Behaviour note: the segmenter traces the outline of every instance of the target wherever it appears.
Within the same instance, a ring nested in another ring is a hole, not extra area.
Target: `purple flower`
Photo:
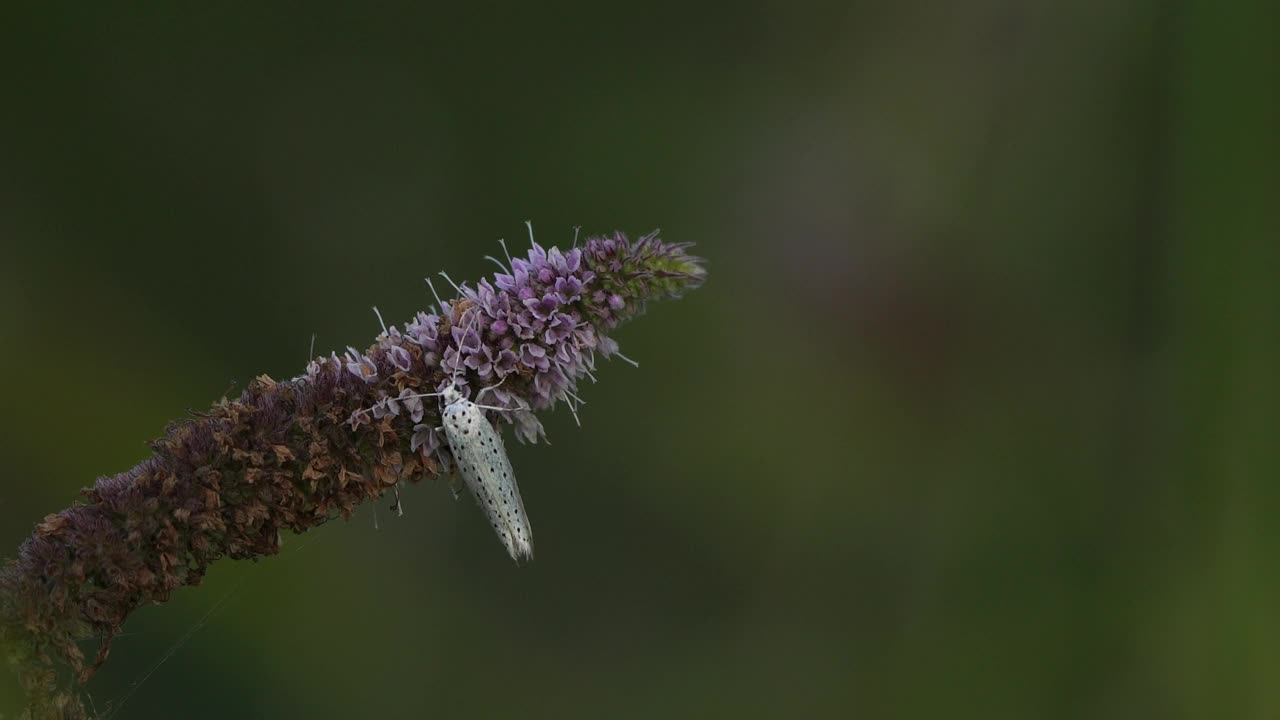
[[[500,376],[505,376],[515,370],[517,364],[519,359],[515,352],[509,349],[502,349],[495,360],[494,365],[495,372]]]
[[[619,344],[611,338],[603,335],[598,339],[597,348],[606,359],[619,351]]]
[[[366,382],[372,382],[377,379],[378,375],[377,367],[371,359],[353,348],[349,347],[346,356],[347,360],[346,367],[352,374]]]
[[[462,366],[461,356],[458,350],[452,347],[447,347],[439,363],[439,368],[451,377],[457,374]]]
[[[415,423],[420,423],[423,418],[425,409],[422,398],[410,388],[403,388],[397,399],[403,408],[409,415],[410,419]]]
[[[530,368],[534,368],[544,370],[549,366],[549,362],[546,358],[546,349],[534,343],[526,343],[521,346],[520,353],[520,362]]]
[[[568,268],[564,254],[556,247],[552,247],[547,253],[547,263],[556,274],[563,276],[567,274]],[[577,252],[575,249],[570,252]]]
[[[400,409],[399,403],[393,398],[383,396],[370,408],[374,419],[380,420],[388,416],[395,417],[399,415]]]
[[[307,378],[313,380],[318,376],[321,371],[324,361],[316,359],[313,359],[307,363],[304,375]]]
[[[496,377],[506,383],[504,390],[526,401],[532,410],[548,409],[567,394],[576,392],[578,382],[595,368],[595,352],[607,358],[618,353],[617,344],[604,333],[643,310],[648,300],[674,296],[701,283],[704,276],[699,260],[686,254],[687,246],[663,244],[654,233],[633,243],[620,233],[604,238],[589,238],[582,246],[563,251],[534,244],[523,257],[511,257],[509,270],[460,288],[460,298],[444,303],[439,316],[420,313],[405,326],[404,338],[424,348],[420,365],[388,329],[384,350],[387,363],[401,373],[425,372],[427,382],[438,390],[455,384],[461,389],[492,384]],[[348,357],[348,369],[363,379],[378,369],[361,358]],[[405,388],[399,386],[388,389],[389,398]]]
[[[408,350],[399,345],[393,345],[388,349],[387,354],[393,366],[402,371],[408,372],[411,366],[412,358]]]
[[[455,345],[463,354],[469,354],[477,351],[482,343],[477,327],[478,315],[474,312],[469,314],[463,321],[454,325],[451,329],[451,335]]]
[[[526,442],[536,444],[539,438],[546,439],[545,429],[536,416],[531,411],[512,411],[516,437],[522,444]]]
[[[531,265],[536,268],[540,267],[547,263],[547,252],[538,243],[531,241],[531,248],[527,254]]]
[[[562,313],[558,313],[546,324],[544,334],[544,339],[547,345],[551,346],[569,339],[573,334],[575,323],[572,317]]]
[[[531,298],[524,300],[524,304],[530,311],[535,318],[539,320],[546,320],[559,308],[560,302],[554,293],[546,293],[541,299]]]
[[[487,347],[482,346],[464,359],[464,365],[477,373],[481,378],[486,378],[490,376],[492,371],[492,351]]]
[[[413,427],[413,433],[411,437],[410,446],[411,452],[418,452],[420,448],[425,456],[435,454],[437,450],[443,446],[437,433],[430,425],[422,424],[418,424]]]
[[[562,367],[567,367],[575,363],[580,356],[570,344],[566,343],[560,343],[556,345],[556,353],[555,358]]]
[[[438,335],[438,328],[440,317],[423,313],[418,313],[416,317],[407,324],[406,329],[409,339],[425,349],[435,352],[439,350]]]
[[[362,408],[358,408],[351,413],[348,419],[347,423],[353,431],[357,430],[361,425],[370,423],[370,412],[366,409]]]
[[[555,288],[559,301],[565,304],[569,304],[578,301],[584,284],[577,277],[571,276],[557,278],[555,282]]]
[[[524,310],[513,317],[509,316],[513,333],[516,337],[526,340],[533,339],[537,335],[535,324],[538,322],[529,311]]]
[[[537,393],[542,396],[553,398],[559,395],[559,391],[569,386],[570,382],[559,366],[551,366],[536,374],[534,378],[534,386]]]
[[[379,337],[376,348],[362,353],[350,347],[343,358],[315,359],[307,367],[307,386],[320,395],[309,407],[327,408],[338,402],[348,415],[345,422],[362,448],[347,457],[364,459],[354,473],[369,472],[367,460],[396,447],[396,437],[430,463],[424,465],[430,472],[447,471],[453,463],[449,448],[435,428],[440,424],[438,400],[428,401],[418,395],[452,387],[474,400],[474,388],[495,386],[483,399],[490,419],[510,423],[519,442],[536,442],[546,434],[536,413],[577,399],[578,383],[596,370],[596,352],[606,359],[618,354],[618,344],[607,334],[621,323],[644,311],[647,301],[673,297],[700,284],[705,276],[699,260],[686,254],[686,246],[663,244],[652,234],[634,242],[617,233],[607,238],[589,238],[582,246],[564,251],[535,245],[522,257],[511,257],[509,271],[459,287],[459,297],[442,301],[439,314],[417,313],[400,331],[392,325]],[[335,477],[330,470],[316,469],[326,481]],[[307,458],[307,447],[296,455]]]
[[[464,296],[476,303],[486,315],[492,317],[497,314],[500,296],[487,280],[481,280],[474,291],[463,286]]]

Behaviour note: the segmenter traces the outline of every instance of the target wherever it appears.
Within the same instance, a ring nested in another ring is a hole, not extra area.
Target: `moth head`
[[[456,385],[451,384],[442,391],[441,397],[445,405],[452,404],[464,398]]]

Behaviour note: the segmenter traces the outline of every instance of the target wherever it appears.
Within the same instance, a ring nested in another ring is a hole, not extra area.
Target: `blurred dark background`
[[[467,280],[491,273],[497,238],[524,249],[527,218],[544,244],[569,244],[573,232],[662,231],[710,259],[708,285],[679,303],[660,305],[616,336],[641,369],[610,363],[586,391],[582,429],[563,410],[546,419],[553,445],[511,449],[539,545],[534,566],[514,568],[469,499],[454,503],[444,483],[410,487],[401,520],[383,506],[288,541],[281,558],[216,566],[204,586],[136,614],[89,693],[125,718],[576,717],[1276,717],[1280,712],[1279,454],[1273,446],[1280,398],[1278,15],[1276,3],[1086,2],[619,4],[557,2],[496,6],[232,2],[9,5],[4,12],[0,161],[0,464],[0,554],[11,554],[41,516],[70,504],[80,487],[139,462],[166,423],[263,373],[284,379],[301,371],[314,332],[317,353],[371,342],[378,328],[370,305],[398,324],[430,301],[421,278],[440,269]],[[2,678],[0,712],[16,714],[16,682]]]

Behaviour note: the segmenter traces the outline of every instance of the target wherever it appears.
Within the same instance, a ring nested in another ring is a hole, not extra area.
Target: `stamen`
[[[429,277],[428,278],[424,278],[437,302],[438,306],[442,309],[446,306],[445,305],[436,291],[432,282]],[[441,313],[437,312],[432,314],[438,315]]]
[[[458,294],[461,295],[463,294],[461,289],[444,271],[440,271],[438,274],[445,278],[453,287]]]

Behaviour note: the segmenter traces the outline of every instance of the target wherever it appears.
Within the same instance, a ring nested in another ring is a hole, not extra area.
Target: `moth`
[[[484,414],[485,407],[467,399],[454,383],[441,391],[443,428],[458,473],[486,516],[497,535],[515,562],[533,558],[532,532],[512,467],[500,434]]]

